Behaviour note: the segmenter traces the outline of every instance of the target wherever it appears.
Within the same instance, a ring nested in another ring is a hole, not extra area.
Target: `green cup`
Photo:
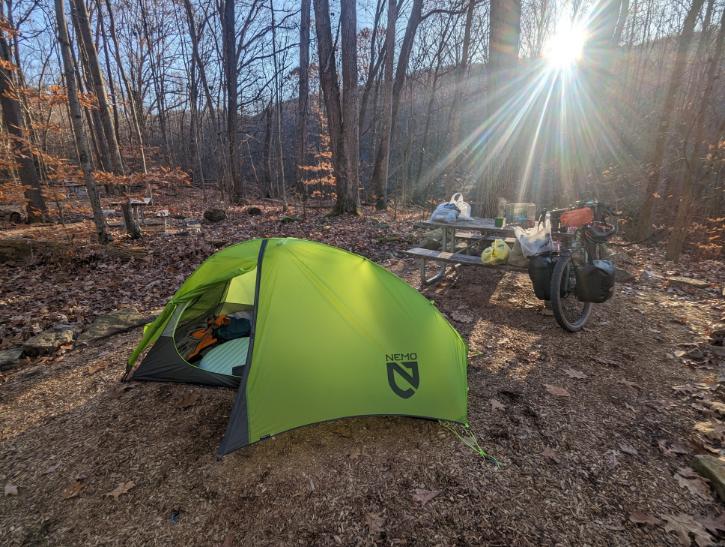
[[[505,218],[503,217],[496,217],[495,220],[495,227],[499,228],[503,228],[505,224]]]

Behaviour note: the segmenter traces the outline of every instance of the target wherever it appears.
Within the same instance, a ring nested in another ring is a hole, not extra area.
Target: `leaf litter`
[[[580,337],[564,333],[552,319],[510,302],[511,296],[532,299],[527,275],[465,268],[422,293],[453,319],[475,358],[469,366],[469,420],[483,448],[507,462],[501,468],[492,466],[424,422],[396,417],[356,418],[302,428],[216,460],[214,456],[235,394],[229,390],[146,384],[118,384],[126,358],[139,337],[139,329],[54,355],[29,359],[12,371],[0,373],[0,468],[9,476],[22,478],[21,499],[58,524],[41,531],[31,516],[9,501],[0,513],[0,528],[13,530],[8,543],[21,545],[36,537],[52,544],[107,541],[107,528],[87,515],[102,514],[115,522],[113,534],[120,543],[197,543],[201,529],[206,542],[343,544],[367,533],[391,543],[470,543],[667,544],[679,538],[683,526],[689,539],[706,540],[691,518],[715,538],[723,531],[699,516],[705,509],[717,515],[717,503],[693,494],[661,469],[683,467],[686,461],[681,449],[699,436],[714,450],[720,450],[718,437],[694,429],[694,423],[718,417],[697,418],[688,401],[670,400],[673,385],[709,383],[712,394],[720,382],[707,360],[692,368],[665,357],[686,342],[705,340],[725,310],[709,291],[669,292],[655,283],[619,285],[617,298],[595,308],[591,326]],[[418,271],[414,261],[402,258],[399,251],[416,243],[415,223],[425,212],[377,213],[367,209],[365,218],[325,217],[326,211],[310,209],[300,222],[282,223],[279,205],[261,204],[262,215],[251,219],[242,208],[229,208],[230,220],[188,235],[147,233],[142,241],[129,245],[118,232],[115,247],[144,253],[143,259],[115,259],[94,245],[76,245],[70,264],[46,256],[22,267],[0,264],[4,292],[0,307],[0,350],[15,344],[63,319],[84,329],[99,314],[131,306],[143,312],[159,308],[200,261],[216,249],[250,237],[285,235],[319,240],[363,254],[416,286]],[[120,468],[129,472],[96,493],[88,487],[65,503],[58,503],[70,482],[58,471],[45,474],[54,457],[63,462],[63,470],[88,469],[89,477],[116,477]],[[631,268],[664,269],[661,250],[634,245],[621,249]],[[680,516],[662,525],[636,524],[616,501],[624,498],[650,515]],[[182,194],[168,204],[171,214],[198,215],[201,196],[187,202]],[[724,273],[717,261],[690,266],[692,277],[716,278]],[[416,485],[433,484],[443,493],[424,503],[416,498]],[[646,457],[626,458],[610,440],[619,438]],[[172,526],[167,523],[170,508],[184,508],[187,516]],[[542,497],[522,496],[531,486],[531,476],[541,485]],[[641,307],[652,329],[636,330],[626,327],[642,321]],[[645,451],[654,439],[667,439],[663,449]],[[672,303],[685,324],[672,322]],[[32,228],[39,238],[53,237],[43,228]],[[40,297],[22,298],[30,285]],[[568,395],[551,394],[546,385],[565,391]],[[571,380],[577,380],[576,396],[570,395]],[[591,524],[584,530],[578,525],[584,517]],[[90,234],[88,223],[76,232]]]

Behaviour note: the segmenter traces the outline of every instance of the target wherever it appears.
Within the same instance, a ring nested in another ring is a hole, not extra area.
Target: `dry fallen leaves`
[[[618,382],[629,387],[640,390],[641,386],[639,384],[623,379],[619,379]]]
[[[115,489],[103,495],[115,497],[113,498],[117,500],[119,496],[126,493],[136,485],[132,480],[127,482],[121,482]]]
[[[560,397],[568,397],[570,396],[569,392],[565,389],[561,387],[553,385],[548,384],[544,384],[544,386],[549,393],[555,396]]]
[[[180,398],[176,404],[177,407],[181,409],[186,409],[191,407],[195,405],[199,401],[200,397],[199,392],[187,392]]]
[[[366,523],[370,534],[376,535],[379,534],[383,531],[384,520],[382,516],[378,513],[366,513]]]
[[[658,448],[662,451],[664,455],[668,456],[673,454],[680,455],[688,454],[690,451],[682,445],[675,443],[668,443],[666,440],[662,439],[658,441]]]
[[[18,494],[18,486],[11,483],[6,483],[4,487],[4,495],[7,496],[17,496]]]
[[[725,532],[725,511],[716,517],[704,517],[697,519],[704,527],[715,535]]]
[[[414,500],[419,502],[424,505],[440,494],[440,490],[435,490],[415,489],[413,496]]]
[[[464,311],[456,310],[451,313],[452,319],[458,322],[465,323],[470,323],[474,321],[475,317],[468,313]]]
[[[491,399],[490,403],[493,411],[501,410],[505,410],[505,406],[502,403],[495,399]]]
[[[577,370],[568,368],[569,369],[564,369],[564,373],[571,378],[578,379],[586,379],[587,375]]]
[[[619,447],[622,452],[629,455],[634,456],[638,456],[639,454],[636,448],[635,448],[631,445],[625,443],[621,443]]]
[[[713,544],[713,539],[701,523],[697,522],[693,517],[684,513],[674,515],[660,515],[666,521],[665,530],[668,532],[675,532],[677,535],[682,545],[690,547],[692,541],[690,535],[691,533],[697,546],[704,547]]]
[[[80,480],[76,480],[64,488],[62,495],[63,499],[69,499],[77,497],[85,488],[85,484]]]
[[[96,374],[98,372],[105,369],[109,366],[109,362],[102,362],[92,366],[87,370],[87,374],[90,375]]]
[[[643,512],[635,511],[630,513],[629,518],[630,521],[635,524],[642,524],[650,526],[655,526],[661,524],[662,521],[658,518],[652,515]]]
[[[674,477],[680,485],[690,491],[691,494],[704,500],[711,500],[712,498],[709,486],[707,481],[698,475],[695,471],[688,467],[683,467],[678,469]]]
[[[551,448],[547,446],[543,449],[542,455],[547,459],[551,461],[556,464],[560,464],[560,460],[559,456],[556,451],[555,451]]]

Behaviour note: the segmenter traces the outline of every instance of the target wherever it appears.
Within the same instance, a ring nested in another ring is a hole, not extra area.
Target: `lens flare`
[[[557,31],[546,43],[543,50],[543,56],[551,68],[558,69],[564,69],[570,67],[575,64],[581,59],[583,50],[587,37],[584,27],[573,22],[569,21],[558,25]]]

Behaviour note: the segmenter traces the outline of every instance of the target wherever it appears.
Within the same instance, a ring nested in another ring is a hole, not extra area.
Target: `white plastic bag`
[[[458,219],[462,220],[471,220],[471,205],[465,202],[461,193],[455,193],[451,198],[450,203],[455,205],[460,212]]]
[[[443,222],[448,223],[455,222],[459,215],[459,210],[453,203],[442,203],[437,206],[430,218],[430,222]]]
[[[514,231],[516,238],[520,244],[524,256],[529,257],[554,251],[554,243],[551,236],[551,225],[548,213],[544,222],[540,222],[533,228],[526,230],[519,227],[514,227]]]

